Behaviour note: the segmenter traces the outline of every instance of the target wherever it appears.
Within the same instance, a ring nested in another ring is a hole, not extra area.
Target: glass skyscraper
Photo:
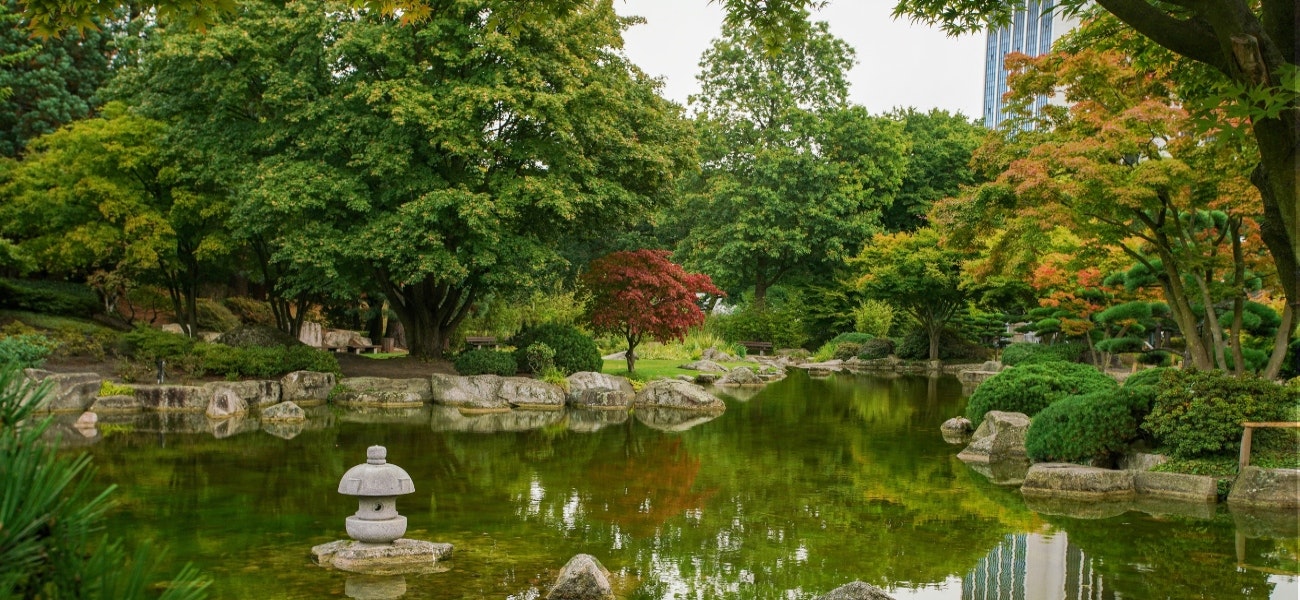
[[[1054,0],[1017,0],[1018,6],[1011,24],[989,29],[986,46],[986,64],[983,111],[985,127],[998,128],[1006,117],[1003,97],[1008,90],[1007,73],[1004,64],[1005,55],[1013,51],[1036,57],[1049,52],[1055,39],[1070,29],[1072,24],[1058,23],[1054,32],[1054,19],[1061,20],[1054,10]],[[1040,97],[1035,104],[1035,113],[1048,103],[1047,97]]]

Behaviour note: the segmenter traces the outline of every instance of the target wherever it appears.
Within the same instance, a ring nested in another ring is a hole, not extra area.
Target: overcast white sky
[[[949,39],[941,30],[890,18],[894,0],[831,0],[826,8],[814,14],[814,19],[829,22],[832,33],[854,46],[858,63],[850,74],[851,100],[876,114],[898,107],[914,106],[923,111],[936,107],[974,117],[981,116],[985,37],[981,34]],[[648,21],[625,32],[626,51],[630,59],[648,73],[664,79],[664,95],[684,105],[689,95],[699,90],[695,79],[701,55],[720,32],[723,10],[708,0],[615,0],[616,10],[623,15],[640,15]]]

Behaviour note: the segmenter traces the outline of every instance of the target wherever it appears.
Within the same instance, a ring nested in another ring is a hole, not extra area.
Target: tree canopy
[[[138,72],[122,77],[122,86],[147,114],[175,124],[171,140],[194,167],[191,177],[232,192],[235,230],[266,243],[269,259],[287,269],[285,291],[349,275],[381,290],[404,325],[413,355],[437,356],[477,298],[499,286],[517,286],[557,262],[556,242],[579,228],[625,226],[665,200],[678,175],[694,158],[689,130],[678,109],[657,95],[655,83],[628,63],[618,50],[625,21],[614,14],[610,1],[583,3],[560,18],[503,26],[489,16],[511,4],[489,1],[475,3],[443,2],[426,19],[398,28],[392,18],[347,11],[331,3],[242,4],[238,19],[197,34],[181,26],[165,30]]]

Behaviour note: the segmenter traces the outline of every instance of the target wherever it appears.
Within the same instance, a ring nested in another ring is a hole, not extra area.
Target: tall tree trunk
[[[1283,311],[1279,328],[1274,341],[1274,346],[1268,363],[1261,376],[1268,379],[1276,379],[1280,372],[1287,353],[1295,325],[1296,311],[1292,305],[1286,305]]]
[[[391,306],[404,326],[411,357],[423,359],[440,358],[444,356],[455,331],[467,315],[476,297],[476,290],[472,287],[460,287],[448,282],[441,282],[431,277],[416,283],[398,286],[381,269],[378,279]]]

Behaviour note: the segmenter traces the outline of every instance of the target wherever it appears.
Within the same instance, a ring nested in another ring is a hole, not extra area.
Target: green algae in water
[[[902,598],[1004,598],[1036,598],[1033,585],[1051,581],[1064,591],[1088,589],[1094,598],[1294,598],[1297,546],[1293,533],[1277,536],[1267,527],[1240,543],[1238,524],[1222,509],[1205,519],[1126,512],[1098,520],[1034,513],[1015,490],[994,486],[953,457],[958,449],[943,442],[938,425],[964,408],[955,378],[838,376],[813,379],[797,373],[760,391],[718,391],[729,402],[726,414],[700,423],[666,423],[655,415],[579,411],[470,416],[439,406],[404,413],[316,410],[304,428],[259,430],[254,421],[213,430],[202,416],[140,416],[91,447],[101,482],[120,485],[109,531],[132,544],[166,545],[169,563],[195,562],[213,579],[212,598],[339,598],[363,585],[398,585],[313,566],[310,546],[345,537],[342,520],[355,510],[355,500],[336,493],[338,478],[374,444],[387,445],[389,460],[410,472],[417,492],[398,499],[398,509],[411,520],[407,537],[452,543],[456,548],[446,572],[401,577],[407,598],[538,598],[573,554],[591,553],[612,571],[626,598],[811,598],[853,580],[866,580]]]

